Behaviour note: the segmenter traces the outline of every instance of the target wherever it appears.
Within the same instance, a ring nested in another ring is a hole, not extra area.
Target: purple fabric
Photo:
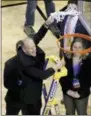
[[[76,77],[80,70],[80,63],[73,65],[73,69],[74,77],[75,77],[78,78]]]

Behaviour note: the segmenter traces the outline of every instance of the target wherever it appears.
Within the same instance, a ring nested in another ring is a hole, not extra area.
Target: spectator
[[[73,55],[69,55],[69,57],[66,57],[65,55],[65,61],[66,65],[65,65],[68,71],[68,75],[64,77],[63,76],[60,80],[60,83],[62,87],[64,103],[66,110],[66,114],[69,115],[75,115],[75,110],[76,110],[78,115],[87,115],[87,110],[88,100],[90,92],[91,80],[91,69],[90,71],[91,65],[91,59],[89,58],[89,54],[82,55],[79,53],[74,53]],[[80,50],[86,49],[85,43],[84,45],[82,39],[78,38],[75,39],[74,39],[72,43],[71,50],[75,51]]]

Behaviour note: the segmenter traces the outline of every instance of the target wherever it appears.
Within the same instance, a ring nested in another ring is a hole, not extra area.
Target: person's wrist
[[[49,26],[45,21],[44,26],[47,30],[49,27]]]
[[[74,94],[75,93],[71,90],[69,90],[68,89],[67,94],[73,96]]]

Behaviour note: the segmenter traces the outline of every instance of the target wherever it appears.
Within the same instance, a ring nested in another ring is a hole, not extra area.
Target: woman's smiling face
[[[74,42],[73,47],[72,45],[72,50],[75,51],[79,51],[83,50],[83,46],[81,42]],[[74,55],[78,56],[82,54],[79,53],[74,53]]]

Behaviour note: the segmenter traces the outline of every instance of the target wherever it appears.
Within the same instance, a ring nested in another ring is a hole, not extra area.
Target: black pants
[[[35,105],[31,104],[27,104],[25,110],[24,108],[25,112],[24,110],[23,113],[25,115],[40,115],[41,106],[38,104]]]
[[[26,104],[24,105],[23,114],[26,115],[40,115],[41,105],[42,107],[41,103],[41,99],[36,102],[37,103],[31,104]]]
[[[20,111],[21,110],[23,115],[40,115],[41,106],[41,102],[39,102],[35,104],[27,104],[17,103],[13,103],[10,102],[6,103],[6,115],[18,115],[18,114]]]
[[[21,109],[22,113],[23,115],[25,111],[25,109],[24,104],[17,102],[19,103],[11,102],[6,102],[6,115],[18,115]]]

